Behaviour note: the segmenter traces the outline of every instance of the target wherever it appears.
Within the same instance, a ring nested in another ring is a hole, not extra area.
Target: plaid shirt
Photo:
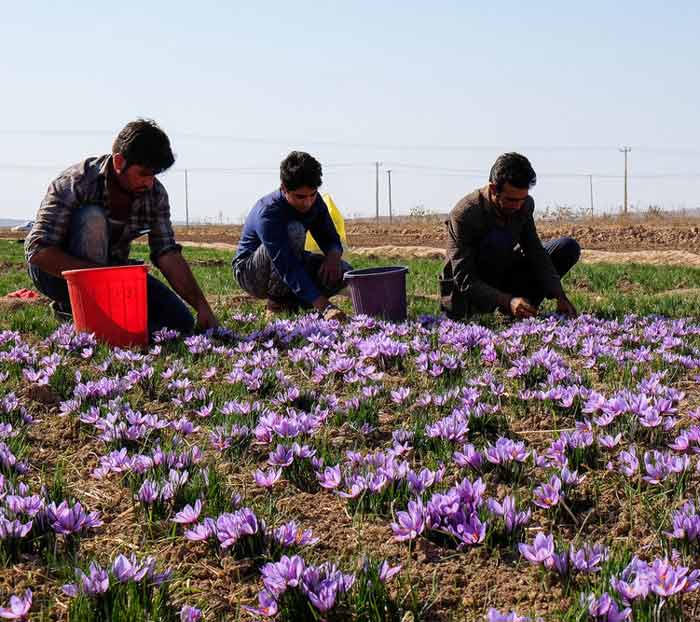
[[[106,177],[111,154],[87,159],[66,169],[50,185],[37,213],[35,222],[25,241],[25,256],[28,262],[42,248],[53,246],[67,249],[70,223],[73,211],[85,205],[101,205],[109,218],[109,197],[106,191]],[[173,250],[181,250],[181,246],[176,243],[170,219],[170,210],[167,192],[159,181],[155,180],[152,190],[135,195],[121,237],[110,242],[110,264],[127,263],[132,240],[139,236],[139,231],[149,227],[150,231],[148,238],[151,261],[156,265],[158,256]]]

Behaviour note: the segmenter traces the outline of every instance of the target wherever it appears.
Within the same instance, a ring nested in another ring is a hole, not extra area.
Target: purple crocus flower
[[[203,615],[201,610],[189,605],[184,605],[181,609],[179,613],[181,622],[199,622],[203,619]]]
[[[530,617],[518,615],[514,610],[509,613],[503,613],[494,608],[489,608],[487,615],[487,622],[532,622]]]
[[[317,478],[321,487],[328,489],[334,489],[340,486],[341,478],[340,464],[333,467],[326,467],[322,473],[317,473]]]
[[[600,571],[600,564],[608,559],[608,548],[600,544],[589,545],[585,543],[582,548],[576,551],[571,544],[569,551],[569,558],[573,567],[584,573],[595,573]]]
[[[142,504],[150,505],[156,502],[160,495],[160,490],[157,484],[150,480],[145,480],[138,491],[137,498]]]
[[[379,567],[379,578],[381,582],[386,583],[392,578],[400,572],[403,565],[399,564],[393,567],[389,565],[388,561],[384,560]]]
[[[184,533],[185,538],[191,541],[204,541],[216,536],[217,531],[214,519],[206,517],[203,522],[198,524]]]
[[[408,501],[408,507],[407,511],[399,511],[397,514],[397,522],[392,522],[391,526],[394,536],[397,541],[404,541],[414,539],[424,531],[427,515],[421,500]]]
[[[22,596],[11,595],[8,607],[0,607],[0,618],[8,620],[15,620],[19,622],[26,622],[28,619],[28,614],[31,608],[33,599],[31,589],[27,589]]]
[[[550,561],[554,553],[554,546],[553,535],[546,535],[543,533],[538,533],[535,538],[533,545],[528,545],[522,542],[518,546],[520,552],[527,560],[536,565],[543,564],[546,566],[550,565]]]
[[[243,608],[254,615],[269,618],[276,616],[279,608],[276,600],[274,596],[270,591],[263,589],[258,595],[258,607],[254,607],[244,606]]]
[[[263,577],[263,583],[266,589],[274,597],[281,595],[288,587],[295,587],[299,586],[306,567],[304,560],[299,555],[289,556],[283,555],[278,562],[270,563],[265,564],[261,569],[261,573]]]
[[[555,475],[553,475],[548,482],[537,487],[533,492],[534,496],[533,503],[539,507],[546,509],[553,507],[559,503],[561,492],[561,480]]]
[[[286,467],[291,465],[294,459],[294,454],[293,450],[282,445],[278,445],[276,449],[269,454],[268,463],[270,466]]]
[[[91,562],[89,568],[89,573],[87,576],[81,569],[76,569],[75,572],[78,583],[64,585],[62,589],[65,594],[72,597],[76,596],[81,592],[89,596],[94,596],[105,593],[109,588],[109,576],[107,571],[99,566],[96,562]]]
[[[266,472],[259,469],[255,470],[254,477],[255,483],[260,487],[270,489],[278,482],[282,474],[282,469],[269,468]]]
[[[22,523],[18,520],[9,520],[0,514],[0,540],[13,539],[20,539],[25,537],[31,532],[33,525],[33,521],[31,520],[26,523]]]
[[[83,510],[81,505],[78,501],[71,509],[67,501],[63,501],[57,506],[53,503],[49,504],[46,511],[48,520],[51,527],[57,534],[65,535],[69,535],[81,532],[84,529],[91,529],[102,525],[103,523],[99,518],[99,512],[91,512],[87,515]]]
[[[311,529],[304,530],[300,529],[294,521],[291,521],[274,530],[273,534],[274,540],[284,547],[312,545],[318,542],[320,538],[314,538]]]
[[[201,512],[202,507],[202,503],[200,499],[197,499],[193,507],[188,504],[179,512],[175,516],[171,521],[177,523],[184,525],[188,525],[197,521]]]

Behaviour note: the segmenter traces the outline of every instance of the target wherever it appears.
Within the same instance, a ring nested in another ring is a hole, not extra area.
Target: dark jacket
[[[506,218],[489,199],[488,186],[471,193],[460,200],[452,210],[447,221],[447,237],[446,260],[440,280],[441,309],[451,317],[461,317],[477,312],[491,312],[497,307],[508,310],[511,297],[510,292],[503,292],[481,280],[476,267],[479,246],[486,235],[496,228],[506,228],[531,262],[537,279],[541,284],[546,296],[552,298],[558,297],[562,292],[560,280],[549,256],[543,247],[536,230],[533,216],[534,200],[529,196],[519,211]]]

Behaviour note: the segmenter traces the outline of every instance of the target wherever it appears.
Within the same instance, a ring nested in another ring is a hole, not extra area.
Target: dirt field
[[[537,227],[543,239],[571,236],[577,239],[585,251],[583,260],[589,262],[628,262],[700,266],[700,219],[670,217],[634,218],[636,219],[603,218],[574,222],[540,222]],[[440,217],[424,218],[400,218],[391,223],[386,221],[362,220],[346,221],[348,246],[356,254],[396,257],[415,257],[440,258],[445,244],[445,225]],[[231,251],[238,243],[241,226],[205,226],[175,227],[178,241]],[[19,239],[22,235],[0,228],[0,239]]]

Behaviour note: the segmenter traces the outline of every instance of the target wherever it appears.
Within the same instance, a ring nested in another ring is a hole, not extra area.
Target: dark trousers
[[[545,292],[541,284],[535,276],[536,272],[530,259],[515,243],[510,232],[505,229],[495,229],[486,236],[480,245],[477,260],[477,269],[480,279],[499,290],[507,292],[514,296],[527,298],[533,305],[539,305],[545,297]],[[563,237],[543,243],[543,247],[549,256],[560,278],[564,276],[576,263],[580,256],[580,246],[572,237]]]
[[[72,256],[91,261],[99,265],[107,265],[109,254],[109,226],[103,208],[93,205],[86,205],[76,210],[70,222],[68,245],[66,252]],[[178,295],[159,280],[149,274],[147,280],[148,325],[150,335],[166,326],[184,333],[191,332],[194,326],[194,320],[186,305]],[[45,272],[31,263],[28,268],[29,275],[37,289],[44,295],[58,303],[62,310],[70,313],[70,303],[67,285],[65,280]]]

